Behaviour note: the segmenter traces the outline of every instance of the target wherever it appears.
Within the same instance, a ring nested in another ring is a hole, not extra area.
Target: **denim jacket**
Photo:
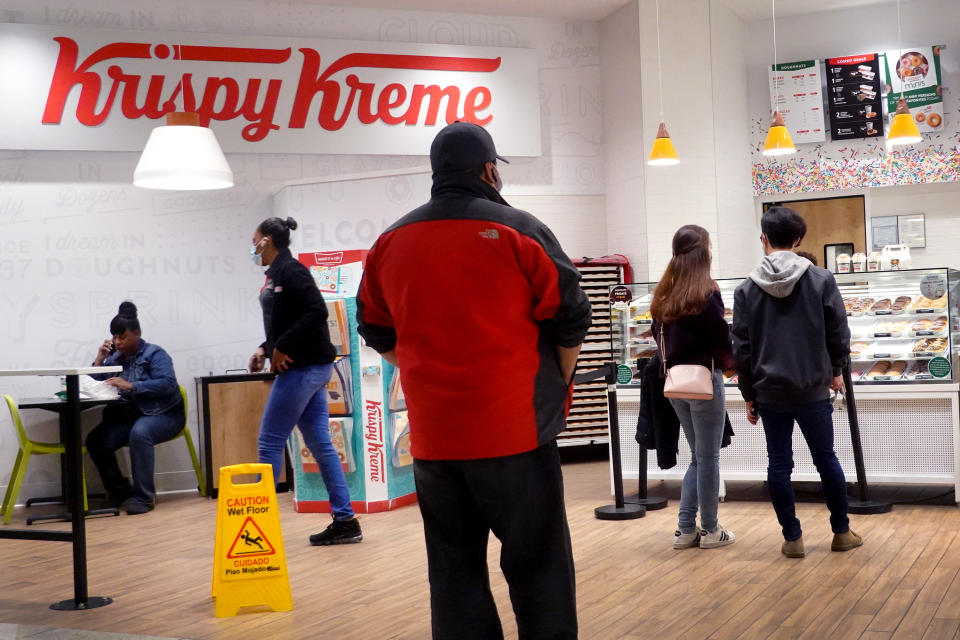
[[[175,407],[181,400],[178,383],[175,374],[172,360],[164,349],[141,339],[140,344],[134,357],[129,359],[123,356],[122,352],[116,351],[103,360],[103,366],[122,366],[123,370],[120,377],[132,383],[133,387],[131,391],[120,391],[121,397],[135,403],[140,411],[146,415],[159,415]],[[113,377],[114,374],[99,374],[93,377],[101,380]]]

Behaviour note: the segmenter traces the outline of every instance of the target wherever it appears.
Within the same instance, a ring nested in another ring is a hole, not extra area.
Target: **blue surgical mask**
[[[250,257],[253,263],[259,267],[263,267],[263,258],[262,253],[258,253],[257,250],[260,243],[252,245],[250,252]]]

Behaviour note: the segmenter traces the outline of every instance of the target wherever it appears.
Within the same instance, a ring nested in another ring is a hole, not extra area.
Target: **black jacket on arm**
[[[266,272],[268,287],[272,287],[273,297],[270,321],[267,325],[267,339],[263,346],[275,348],[293,359],[292,369],[318,364],[332,363],[336,357],[336,349],[331,343],[327,321],[328,313],[323,297],[308,269],[294,258],[288,249],[283,249],[276,257]],[[268,352],[266,357],[271,357],[273,352]]]
[[[651,358],[638,360],[638,371],[641,376],[641,401],[635,438],[641,447],[656,450],[658,466],[662,469],[668,469],[676,466],[680,440],[681,424],[669,400],[664,395],[664,381],[662,377],[662,363],[658,353]],[[722,448],[730,446],[734,434],[729,416],[727,413],[721,445]]]

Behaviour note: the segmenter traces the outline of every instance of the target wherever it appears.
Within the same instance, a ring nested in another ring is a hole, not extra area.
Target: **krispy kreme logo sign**
[[[375,483],[386,483],[386,465],[384,449],[382,403],[368,400],[365,404],[365,435],[369,480]]]
[[[226,74],[232,61],[276,66],[290,62],[292,50],[196,46],[117,42],[101,47],[80,61],[77,42],[68,37],[56,37],[60,50],[42,120],[43,124],[58,124],[62,121],[68,97],[75,88],[80,88],[75,114],[78,121],[87,126],[100,126],[117,106],[125,118],[159,118],[182,105],[185,111],[197,111],[204,127],[212,120],[242,119],[248,122],[242,132],[244,139],[256,143],[281,127],[274,119],[285,118],[288,129],[305,129],[314,100],[320,103],[316,124],[328,131],[340,131],[350,118],[367,125],[378,121],[395,125],[436,125],[442,108],[445,125],[461,119],[484,126],[493,119],[491,89],[479,83],[463,91],[456,85],[393,82],[383,85],[361,79],[364,69],[375,69],[471,72],[479,76],[499,69],[501,59],[468,58],[364,53],[350,53],[324,65],[316,50],[301,48],[302,65],[290,114],[277,114],[277,103],[284,80],[267,76],[242,81]],[[191,72],[180,75],[126,73],[123,68],[124,59],[168,59],[172,54],[173,59],[223,63],[224,75],[195,79]],[[91,69],[106,64],[105,73]],[[341,79],[335,79],[342,70],[347,74]]]
[[[172,111],[196,111],[203,125],[212,126],[225,150],[426,154],[435,131],[456,119],[488,127],[500,146],[512,146],[510,139],[532,124],[539,141],[539,102],[536,91],[536,58],[527,50],[374,43],[330,40],[289,42],[280,39],[215,35],[83,30],[63,34],[59,28],[0,24],[0,57],[19,60],[30,68],[27,103],[15,108],[16,124],[9,128],[59,134],[63,148],[141,149],[147,133]],[[525,141],[512,151],[515,155],[538,155],[539,145]],[[105,140],[113,130],[123,141],[112,145]],[[26,32],[30,39],[4,37],[12,31]],[[135,132],[139,140],[125,143],[124,134]],[[531,90],[517,80],[527,74]],[[381,151],[369,148],[379,138]],[[26,148],[59,148],[54,146],[22,146]],[[412,147],[403,151],[403,141]]]

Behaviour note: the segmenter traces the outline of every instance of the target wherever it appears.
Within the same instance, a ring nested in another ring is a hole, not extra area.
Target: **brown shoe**
[[[805,558],[805,551],[802,536],[795,540],[784,542],[781,549],[781,553],[788,558]]]
[[[835,534],[833,540],[831,547],[832,551],[842,552],[851,550],[862,545],[863,541],[862,537],[851,530],[848,530],[847,532]]]

